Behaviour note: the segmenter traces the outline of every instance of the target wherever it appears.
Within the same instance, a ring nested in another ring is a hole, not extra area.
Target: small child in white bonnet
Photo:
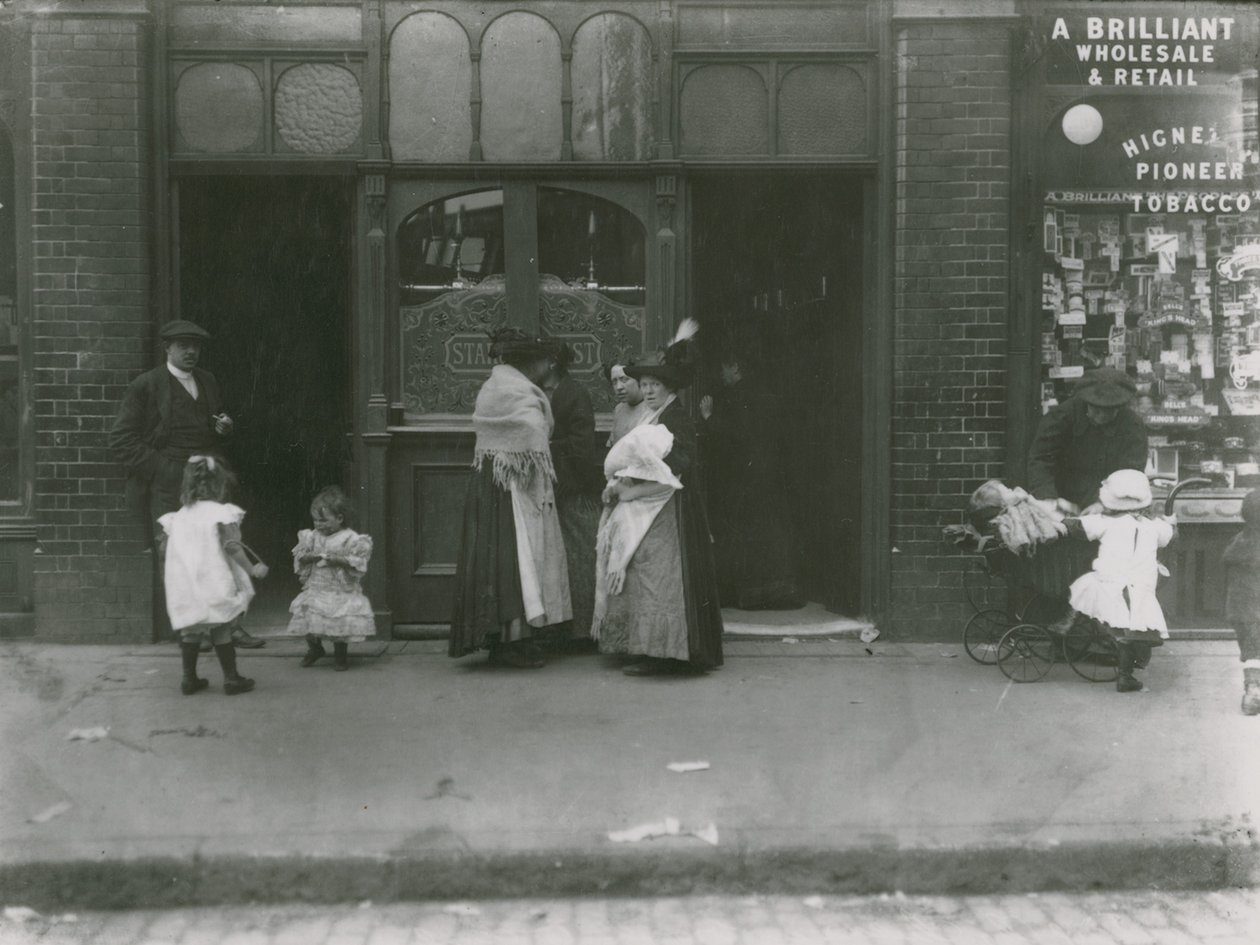
[[[1167,623],[1155,592],[1159,574],[1168,574],[1158,560],[1158,550],[1168,545],[1175,536],[1175,517],[1149,517],[1146,513],[1153,501],[1148,478],[1139,470],[1123,469],[1112,473],[1101,485],[1099,499],[1104,511],[1100,514],[1087,514],[1069,521],[1073,530],[1080,529],[1088,540],[1101,543],[1091,571],[1072,582],[1069,602],[1075,612],[1097,621],[1115,637],[1119,646],[1117,692],[1141,691],[1143,685],[1133,674],[1134,666],[1145,666],[1152,648],[1168,637]]]

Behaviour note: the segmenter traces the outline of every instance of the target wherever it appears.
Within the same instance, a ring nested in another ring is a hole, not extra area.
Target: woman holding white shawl
[[[456,577],[456,595],[449,649],[452,658],[488,648],[492,663],[520,668],[542,667],[542,654],[532,641],[534,629],[572,619],[565,552],[556,507],[553,484],[555,476],[548,444],[554,423],[548,398],[538,384],[548,371],[551,346],[516,329],[504,329],[495,334],[491,353],[500,359],[478,393],[473,418],[475,441],[474,473],[467,495]]]
[[[722,664],[722,626],[709,530],[703,501],[695,425],[675,394],[692,380],[694,364],[687,341],[695,331],[695,323],[686,319],[665,355],[624,369],[640,383],[648,411],[641,422],[610,449],[604,468],[609,481],[603,497],[608,509],[602,519],[598,546],[596,614],[592,634],[598,639],[601,651],[640,657],[622,670],[632,676],[703,672]]]

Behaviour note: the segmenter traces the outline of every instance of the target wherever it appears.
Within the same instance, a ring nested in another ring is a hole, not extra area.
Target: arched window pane
[[[503,190],[483,190],[438,200],[420,208],[400,224],[397,241],[400,306],[403,402],[406,414],[471,413],[478,388],[489,371],[488,332],[506,323],[506,285],[504,279]]]

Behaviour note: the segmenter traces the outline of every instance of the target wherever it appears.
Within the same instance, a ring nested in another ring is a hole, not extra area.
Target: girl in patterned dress
[[[308,647],[300,666],[309,667],[326,655],[323,642],[332,642],[337,672],[348,669],[348,643],[363,641],[375,634],[373,610],[361,587],[372,552],[372,539],[345,526],[350,511],[348,499],[339,487],[324,488],[313,500],[310,508],[314,529],[300,530],[297,545],[293,548],[294,568],[304,588],[290,605],[291,619],[286,634],[305,637]]]

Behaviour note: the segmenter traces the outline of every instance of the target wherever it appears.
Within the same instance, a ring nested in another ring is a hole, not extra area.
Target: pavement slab
[[[1214,893],[1225,907],[1207,902],[1207,893],[1138,890],[1100,893],[1009,894],[1000,896],[934,897],[885,894],[874,896],[720,896],[449,901],[418,903],[289,904],[63,914],[32,917],[23,922],[0,919],[0,940],[17,945],[410,945],[810,945],[1076,945],[1250,945],[1260,931],[1260,900],[1253,889]],[[1059,917],[1087,911],[1099,920],[1087,932]],[[1161,920],[1152,924],[1141,920],[1154,914]]]
[[[1254,821],[1260,778],[1260,720],[1240,716],[1241,673],[1234,643],[1176,640],[1160,650],[1145,676],[1149,691],[1123,695],[1056,665],[1041,682],[1021,685],[969,660],[958,645],[804,640],[731,642],[726,667],[701,678],[626,678],[613,658],[559,656],[538,672],[490,668],[482,656],[450,661],[437,641],[374,643],[352,648],[352,671],[298,667],[301,644],[284,642],[239,654],[243,672],[259,681],[255,692],[226,698],[214,659],[201,660],[212,688],[189,698],[180,694],[177,648],[3,644],[0,665],[0,900],[45,908],[108,908],[292,900],[329,901],[584,894],[644,895],[733,891],[973,893],[1120,887],[1215,888],[1253,884],[1259,875]],[[613,843],[610,832],[676,821],[676,832],[638,842]],[[69,740],[73,729],[108,729],[99,741]],[[676,774],[669,763],[707,761],[708,769]]]

